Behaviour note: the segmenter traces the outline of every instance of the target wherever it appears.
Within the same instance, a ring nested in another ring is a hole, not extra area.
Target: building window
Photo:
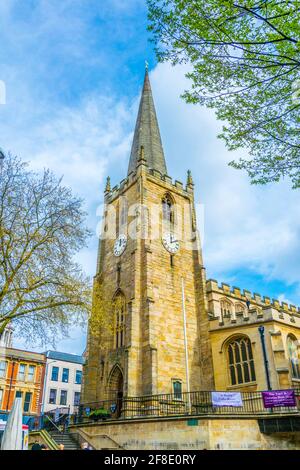
[[[62,377],[62,382],[67,383],[68,383],[69,379],[69,369],[67,368],[63,368]]]
[[[4,390],[0,389],[0,411],[2,409],[2,405],[3,395],[3,391]]]
[[[232,311],[232,306],[231,302],[225,299],[223,301],[222,299],[220,303],[221,309],[222,318],[223,317],[231,317]]]
[[[254,363],[252,351],[252,347],[249,338],[245,337],[241,337],[231,341],[228,345],[228,357],[229,369],[231,385],[235,385],[248,383],[256,380],[255,373]]]
[[[21,381],[25,381],[26,364],[21,364],[19,365],[18,380]]]
[[[61,405],[65,406],[67,403],[67,391],[65,390],[61,390],[60,401],[60,405]]]
[[[237,315],[244,315],[245,310],[245,306],[243,304],[239,303],[238,303],[236,304],[235,305],[235,311]]]
[[[7,362],[5,361],[0,361],[0,378],[5,378],[6,376]]]
[[[28,370],[27,379],[29,382],[33,382],[34,380],[35,375],[35,371],[36,367],[32,365],[29,365]]]
[[[79,406],[80,404],[80,392],[75,392],[74,395],[74,406]]]
[[[126,321],[125,314],[125,299],[123,294],[119,293],[116,297],[114,302],[115,316],[115,347],[118,348],[123,347],[125,343],[125,319]]]
[[[287,341],[287,347],[291,370],[292,378],[296,379],[300,379],[299,355],[299,349],[298,342],[296,338],[291,336],[288,336]]]
[[[54,366],[52,367],[52,371],[51,380],[54,381],[58,381],[59,371],[59,367]]]
[[[80,370],[76,370],[75,381],[76,384],[81,384],[82,382],[82,371]]]
[[[174,380],[176,381],[173,381],[173,390],[174,398],[180,400],[182,400],[182,382],[178,380]]]
[[[24,404],[23,408],[24,412],[28,412],[30,411],[30,407],[32,395],[32,393],[28,392],[26,392],[25,395]]]
[[[49,404],[56,404],[57,390],[55,389],[50,389],[49,400]]]
[[[162,202],[163,222],[168,224],[168,226],[174,224],[174,213],[173,204],[170,196],[168,194],[163,198]]]

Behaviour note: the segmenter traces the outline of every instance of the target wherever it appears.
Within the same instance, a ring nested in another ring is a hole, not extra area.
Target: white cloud
[[[279,294],[278,297],[278,301],[281,303],[285,302],[286,303],[290,305],[293,305],[293,302],[287,298],[286,298],[285,294]]]
[[[216,139],[222,125],[216,120],[212,111],[196,106],[186,104],[179,96],[190,86],[184,75],[186,69],[182,67],[171,68],[168,64],[159,64],[151,75],[151,79],[163,138],[169,173],[179,179],[185,178],[184,170],[191,166],[196,186],[196,195],[205,206],[204,256],[209,275],[216,277],[229,270],[248,269],[254,270],[268,279],[276,279],[289,283],[298,282],[300,287],[300,252],[299,248],[300,230],[300,192],[291,189],[289,181],[263,187],[250,185],[249,180],[246,174],[228,167],[227,163],[235,158],[239,158],[244,152],[228,152],[223,141]]]
[[[126,164],[126,155],[129,151],[131,134],[128,130],[128,121],[131,116],[130,109],[126,109],[125,104],[102,96],[94,97],[90,96],[82,101],[77,107],[61,108],[40,123],[33,123],[26,120],[25,111],[22,131],[16,140],[15,129],[3,126],[5,149],[17,154],[23,159],[30,162],[32,168],[38,170],[48,167],[59,176],[63,175],[63,183],[72,187],[73,191],[85,199],[87,204],[87,208],[95,210],[96,205],[102,202],[103,196],[102,192],[104,179],[109,165]],[[27,133],[23,131],[27,127]]]

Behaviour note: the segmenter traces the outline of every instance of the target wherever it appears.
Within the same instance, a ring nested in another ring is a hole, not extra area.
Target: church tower
[[[118,397],[148,395],[214,389],[213,372],[209,334],[205,271],[196,223],[194,200],[194,185],[189,171],[186,186],[168,176],[165,158],[147,69],[143,88],[133,140],[127,177],[117,186],[111,189],[109,178],[105,190],[105,216],[98,254],[97,271],[94,282],[93,312],[90,323],[84,373],[82,402],[86,403]]]

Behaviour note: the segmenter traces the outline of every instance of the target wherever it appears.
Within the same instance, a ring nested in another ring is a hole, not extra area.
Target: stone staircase
[[[97,435],[97,449],[102,450],[117,450],[124,449],[124,448],[111,438],[107,435]]]
[[[61,444],[65,445],[64,446],[64,450],[80,450],[80,446],[72,436],[67,432],[62,433],[57,430],[51,430],[49,433],[58,446]]]
[[[104,434],[99,434],[91,436],[82,429],[78,432],[74,432],[71,428],[68,433],[73,439],[75,441],[79,444],[85,442],[89,444],[93,450],[120,450],[125,448],[123,447],[109,436]],[[95,443],[92,445],[93,440],[97,441],[96,442],[96,448]]]
[[[50,431],[48,431],[52,439],[59,447],[60,443],[64,445],[64,450],[81,450],[81,442],[89,442],[90,440],[89,436],[84,433],[80,434],[69,432],[71,431],[60,432],[59,429],[53,429]],[[97,450],[119,450],[124,448],[111,438],[107,435],[97,435]]]

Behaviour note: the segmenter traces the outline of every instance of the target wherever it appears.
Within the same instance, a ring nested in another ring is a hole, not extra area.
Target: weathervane
[[[146,60],[145,62],[145,70],[148,71],[149,65],[149,64]]]

